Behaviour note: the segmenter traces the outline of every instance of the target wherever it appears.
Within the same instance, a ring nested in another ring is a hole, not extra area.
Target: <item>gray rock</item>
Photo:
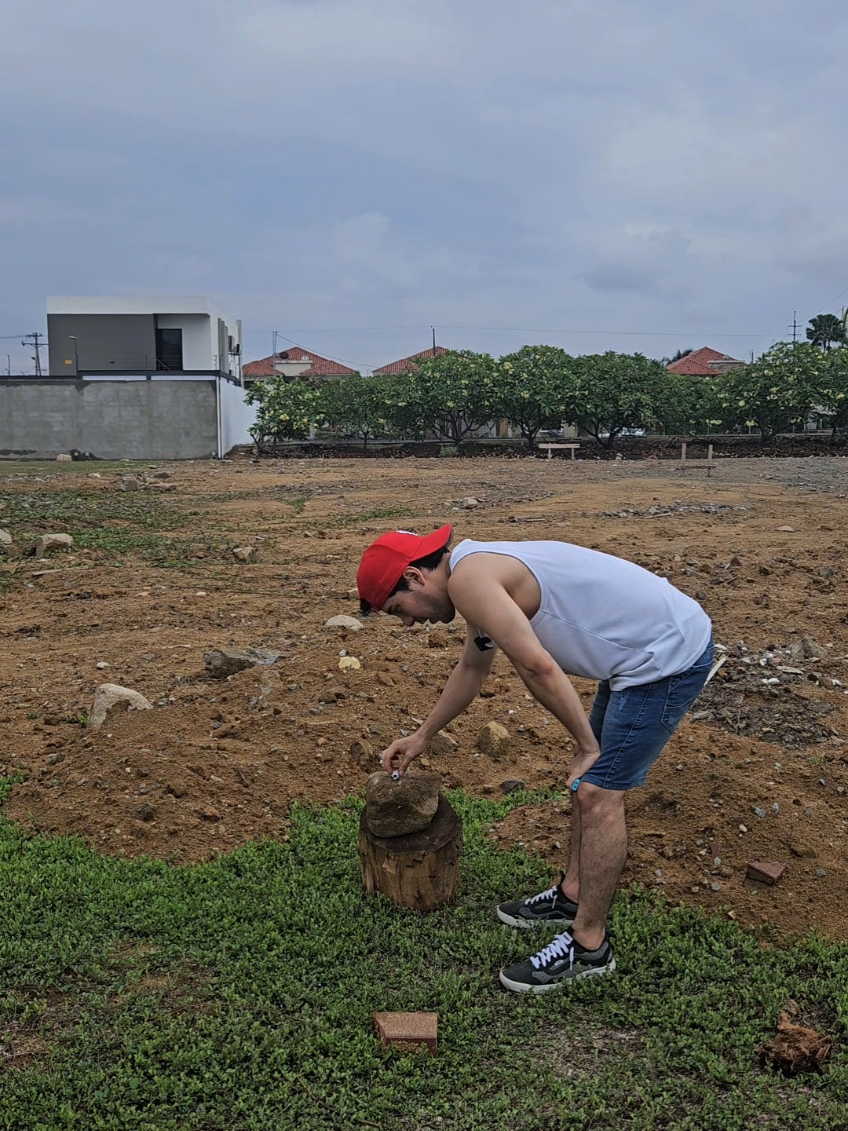
[[[372,744],[364,740],[356,740],[351,745],[349,749],[350,757],[357,766],[362,769],[372,770],[377,760],[378,756],[377,752]]]
[[[61,453],[56,456],[55,461],[58,462],[72,462],[72,455],[65,453]]]
[[[386,772],[375,772],[368,777],[366,788],[366,823],[373,834],[382,837],[401,836],[421,831],[429,826],[438,807],[440,782],[434,777],[407,773],[396,782]]]
[[[89,721],[89,728],[98,731],[105,721],[108,713],[119,704],[126,709],[153,709],[151,703],[142,695],[136,691],[115,684],[105,683],[97,688]]]
[[[242,546],[234,548],[231,552],[233,557],[238,561],[244,563],[251,563],[257,561],[257,552],[254,546]]]
[[[136,476],[126,476],[121,479],[120,488],[123,491],[136,491],[141,489],[141,482]]]
[[[358,632],[362,630],[363,626],[361,622],[353,617],[345,615],[338,615],[332,617],[325,622],[325,629],[333,629],[346,632]]]
[[[222,679],[253,666],[273,664],[279,657],[280,653],[258,649],[252,647],[245,650],[233,649],[216,649],[204,654],[203,658],[206,669],[213,678]]]
[[[823,868],[818,868],[815,874],[817,878],[825,878],[827,875],[827,871]]]
[[[525,789],[525,782],[520,779],[510,779],[502,782],[500,787],[504,794],[510,794],[521,789]]]
[[[809,635],[802,635],[800,642],[803,648],[803,658],[810,659],[823,659],[829,656],[828,650]]]
[[[758,818],[764,818],[766,815],[766,811],[763,809],[758,807],[754,807],[753,811]]]
[[[7,530],[0,529],[0,545],[11,545],[13,541],[12,537]]]
[[[458,742],[449,734],[445,730],[440,730],[429,740],[428,749],[431,754],[439,756],[454,753],[458,751]]]
[[[73,544],[73,537],[67,534],[45,534],[38,537],[35,544],[34,556],[37,559],[43,558],[50,550],[68,550]]]
[[[479,506],[479,501],[473,497],[467,497],[459,501],[459,506],[464,509],[473,509]]]
[[[488,723],[483,727],[478,736],[478,745],[481,752],[496,760],[507,755],[510,749],[510,736],[508,730],[500,723],[493,721]]]

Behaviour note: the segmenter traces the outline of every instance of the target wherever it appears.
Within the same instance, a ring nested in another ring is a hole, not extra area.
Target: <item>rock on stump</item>
[[[438,794],[438,781],[408,774],[395,784],[386,773],[371,774],[368,785],[368,801],[362,815],[358,844],[364,887],[367,893],[380,892],[396,904],[425,912],[452,900],[459,886],[459,860],[463,842],[462,824],[449,802]],[[400,830],[394,835],[378,835],[375,828],[381,832]],[[397,802],[391,803],[391,791],[398,791]],[[429,796],[435,788],[435,799]],[[402,831],[406,827],[416,831]]]

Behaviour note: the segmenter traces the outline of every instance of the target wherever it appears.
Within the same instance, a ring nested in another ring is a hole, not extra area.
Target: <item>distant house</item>
[[[708,347],[702,347],[667,365],[667,370],[672,373],[697,376],[715,376],[726,371],[746,365],[744,361],[737,359]]]
[[[418,368],[417,361],[419,359],[442,355],[448,352],[445,347],[436,346],[393,362],[373,370],[374,375],[395,375],[408,372]]]
[[[316,378],[320,380],[332,380],[350,376],[359,376],[358,372],[334,360],[329,359],[297,346],[292,346],[287,349],[259,360],[248,362],[242,366],[242,377],[246,384],[276,376],[282,376],[291,380],[300,377]]]

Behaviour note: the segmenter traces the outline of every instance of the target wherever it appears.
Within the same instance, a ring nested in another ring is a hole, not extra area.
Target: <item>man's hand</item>
[[[407,737],[396,740],[384,751],[381,757],[383,769],[390,774],[396,770],[403,775],[415,757],[423,753],[427,746],[427,740],[417,732]]]
[[[575,753],[569,768],[569,774],[566,784],[569,790],[575,780],[581,778],[593,766],[600,756],[601,750],[596,744],[593,749],[580,746],[575,747]]]

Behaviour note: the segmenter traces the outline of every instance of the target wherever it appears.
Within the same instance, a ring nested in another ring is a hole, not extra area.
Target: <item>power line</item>
[[[693,337],[706,336],[744,338],[773,338],[773,332],[729,332],[711,329],[703,329],[695,331],[641,331],[606,329],[564,329],[537,327],[493,326],[484,326],[437,323],[438,329],[496,332],[603,335],[618,336],[669,337]],[[303,334],[336,333],[341,332],[380,332],[404,330],[432,330],[433,323],[374,327],[355,327],[291,328],[290,332]],[[273,331],[247,331],[246,333],[269,334]]]

